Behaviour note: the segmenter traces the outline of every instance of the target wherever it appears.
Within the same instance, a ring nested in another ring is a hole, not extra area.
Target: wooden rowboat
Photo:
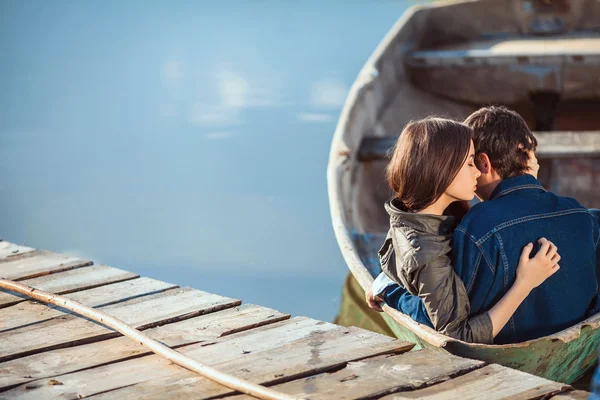
[[[413,7],[404,14],[380,44],[360,72],[348,96],[333,138],[328,167],[328,188],[332,221],[337,240],[350,271],[363,289],[368,288],[380,270],[377,254],[389,225],[382,203],[390,197],[384,178],[387,154],[402,128],[408,121],[430,115],[439,115],[461,120],[484,104],[505,104],[522,114],[539,139],[538,157],[541,161],[540,179],[545,186],[561,194],[576,197],[587,207],[600,206],[600,111],[600,1],[594,0],[482,0],[444,3]],[[440,334],[387,306],[383,317],[389,328],[397,337],[425,347],[508,366],[553,380],[570,383],[582,375],[595,361],[600,340],[600,315],[596,315],[570,328],[552,335],[521,343],[501,346],[465,343]],[[357,318],[346,315],[344,322],[350,324]]]

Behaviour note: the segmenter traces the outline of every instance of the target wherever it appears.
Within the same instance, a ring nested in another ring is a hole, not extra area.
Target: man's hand
[[[367,303],[369,307],[379,312],[383,312],[382,306],[383,300],[382,298],[378,296],[374,296],[371,290],[368,290],[365,294],[365,298]]]
[[[540,166],[539,165],[534,151],[529,149],[528,154],[529,155],[528,168],[527,173],[531,175],[535,178],[537,179]]]

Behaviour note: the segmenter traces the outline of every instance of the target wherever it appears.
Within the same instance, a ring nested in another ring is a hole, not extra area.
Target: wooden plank
[[[481,399],[483,394],[486,400],[504,399],[519,400],[537,399],[543,396],[547,396],[569,389],[567,385],[550,381],[539,377],[498,365],[492,364],[467,374],[442,383],[418,390],[397,393],[381,398],[386,400],[393,399],[403,399],[454,400],[459,398],[462,400]]]
[[[65,294],[81,290],[85,290],[104,285],[123,281],[140,277],[139,275],[123,270],[104,265],[93,265],[84,268],[80,268],[38,277],[21,281],[22,283],[32,287],[53,293],[60,294]],[[0,308],[8,307],[30,299],[20,294],[2,290],[0,288]]]
[[[178,287],[176,285],[145,277],[107,285],[65,295],[68,298],[90,307],[104,308],[108,305],[133,299],[139,297],[160,292]],[[27,301],[4,309],[0,313],[0,332],[41,323],[56,318],[62,318],[72,314],[70,311],[62,308],[33,301]]]
[[[552,397],[551,398],[551,399],[556,400],[588,400],[590,395],[590,393],[586,391],[582,390],[574,390],[576,391],[571,391],[559,394]]]
[[[566,62],[573,61],[570,56],[575,55],[580,56],[600,55],[600,37],[591,33],[590,35],[576,37],[571,35],[554,36],[550,39],[530,36],[483,40],[475,40],[449,44],[433,49],[420,50],[412,52],[408,58],[421,57],[428,58],[431,62],[446,65],[454,58],[481,58],[492,59],[496,57],[534,57],[569,56],[560,59]]]
[[[400,355],[386,355],[349,363],[344,369],[330,373],[326,373],[277,385],[274,389],[300,398],[321,399],[342,399],[373,398],[404,390],[412,390],[444,381],[458,375],[464,374],[484,366],[484,362],[459,357],[431,350],[419,350]],[[241,400],[250,396],[236,396],[230,400]]]
[[[169,290],[165,292],[138,298],[106,307],[103,311],[139,329],[145,329],[167,323],[239,305],[241,301],[187,288]],[[119,336],[120,334],[94,322],[75,316],[68,316],[63,319],[55,319],[30,326],[0,333],[0,362],[58,348],[93,342]]]
[[[74,257],[52,253],[47,251],[41,251],[38,250],[21,255],[23,256],[0,260],[0,279],[16,280],[19,281],[53,273],[91,265],[92,261],[78,259]]]
[[[0,239],[0,260],[5,259],[30,252],[34,251],[35,249],[30,247],[19,245]]]
[[[15,388],[2,394],[10,398],[51,398],[62,394],[72,393],[83,397],[143,381],[147,379],[155,379],[180,372],[181,368],[158,356],[154,355],[112,364],[88,370],[60,376],[62,390],[52,390],[56,388],[46,388],[47,383],[46,379]],[[263,328],[231,335],[211,342],[185,347],[178,350],[183,353],[187,354],[206,364],[215,364],[221,361],[241,357],[246,349],[256,352],[265,349],[276,347],[291,341],[306,337],[316,331],[329,331],[336,327],[332,324],[327,324],[306,318],[300,317],[274,324]],[[226,342],[230,345],[218,345]],[[143,369],[144,374],[138,373]],[[84,387],[80,383],[85,382]]]
[[[557,158],[590,157],[596,157],[600,156],[600,131],[581,131],[575,132],[554,131],[550,132],[533,132],[538,142],[538,148],[536,154],[538,159]],[[397,134],[384,137],[365,137],[362,142],[358,154],[358,161],[371,161],[388,159],[398,138]]]
[[[226,342],[218,343],[211,348],[199,349],[195,346],[185,350],[187,354],[199,360],[211,359],[211,354],[225,353],[229,348],[238,349],[238,356],[230,359],[221,359],[214,367],[220,370],[255,383],[272,384],[336,369],[343,367],[346,363],[382,354],[407,352],[414,344],[399,341],[385,336],[354,328],[335,327],[326,331],[317,330],[304,337],[285,343],[286,337],[280,338],[275,346],[257,348],[256,342],[275,342],[275,337],[269,338],[261,336],[249,343],[236,343]],[[117,399],[160,398],[167,393],[170,399],[186,399],[192,397],[196,399],[203,399],[234,393],[231,390],[185,370],[181,370],[175,374],[168,374],[161,378],[156,376],[131,386],[123,387],[110,393]],[[89,376],[78,384],[91,380]],[[106,394],[99,397],[111,398]]]
[[[29,382],[37,379],[48,378],[85,369],[126,360],[132,358],[150,354],[146,348],[126,337],[119,337],[104,341],[37,354],[5,362],[0,364],[0,391],[13,386]],[[225,336],[289,319],[289,315],[272,309],[249,304],[240,306],[166,325],[145,331],[149,336],[173,348],[216,339]]]
[[[213,345],[201,344],[184,347],[180,351],[202,362],[245,379],[255,380],[278,380],[287,377],[335,367],[350,359],[367,357],[374,353],[407,351],[413,344],[403,343],[381,335],[343,328],[334,325],[304,318],[296,318],[289,321],[278,323],[261,330],[245,332],[217,340]],[[62,385],[50,385],[44,380],[24,386],[20,386],[4,393],[9,397],[17,399],[40,398],[50,398],[64,396],[89,396],[96,395],[119,399],[152,397],[171,398],[189,397],[192,392],[194,398],[203,398],[215,393],[225,393],[230,391],[191,372],[174,365],[159,356],[149,356],[56,377]],[[132,390],[124,387],[143,382]]]

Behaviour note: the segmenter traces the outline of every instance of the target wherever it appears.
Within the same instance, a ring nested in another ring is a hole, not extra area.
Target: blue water
[[[347,271],[331,228],[326,187],[326,167],[330,142],[345,96],[363,63],[411,1],[311,1],[295,2],[246,0],[217,2],[185,1],[68,1],[52,2],[7,0],[0,2],[0,237],[10,241],[78,256],[155,278],[268,306],[296,315],[332,320],[338,310],[341,288]]]

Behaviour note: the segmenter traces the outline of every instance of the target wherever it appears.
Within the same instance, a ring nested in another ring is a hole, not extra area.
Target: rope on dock
[[[153,339],[126,323],[99,310],[91,308],[82,304],[59,295],[47,292],[10,280],[0,279],[0,288],[16,292],[46,303],[53,304],[66,309],[107,326],[134,340],[154,352],[183,367],[231,389],[265,400],[298,400],[298,398],[270,389],[264,386],[246,381],[220,371],[184,355]]]

